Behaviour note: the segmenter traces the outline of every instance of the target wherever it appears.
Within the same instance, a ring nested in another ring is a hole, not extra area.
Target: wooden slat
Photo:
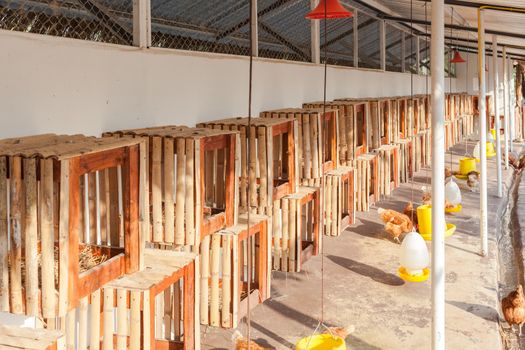
[[[272,233],[273,231],[273,267],[276,271],[280,269],[280,263],[281,243],[281,239],[282,235],[281,232],[279,216],[280,212],[280,200],[274,201],[273,210]]]
[[[174,231],[175,227],[175,219],[174,196],[173,198],[174,192],[173,186],[174,178],[174,144],[172,139],[165,138],[164,141],[164,189],[163,193],[164,197],[164,205],[165,219],[164,230],[165,228],[164,237],[164,243],[173,243],[175,235]]]
[[[103,303],[103,326],[104,330],[103,333],[102,350],[113,350],[114,346],[114,332],[113,328],[114,322],[114,317],[113,313],[114,309],[114,290],[111,288],[104,288],[103,293],[104,302]]]
[[[222,238],[222,296],[221,300],[222,306],[221,321],[222,327],[230,327],[231,323],[230,305],[231,301],[231,272],[232,268],[231,263],[231,239],[229,235],[223,235]]]
[[[141,317],[140,319],[141,312],[140,308],[141,304],[141,295],[140,291],[135,291],[133,289],[130,293],[130,339],[129,350],[140,350],[141,348],[140,344],[141,332]],[[146,324],[145,323],[145,328],[148,328]]]
[[[107,189],[109,193],[109,199],[108,203],[109,209],[109,228],[110,230],[109,235],[110,241],[112,246],[119,246],[120,226],[120,216],[118,203],[119,199],[118,172],[117,168],[108,168],[108,184]]]
[[[298,228],[296,224],[297,206],[297,200],[291,199],[289,202],[289,248],[290,252],[289,257],[288,270],[294,272],[298,270],[296,264],[298,260],[296,254],[300,254],[300,249],[298,252],[296,249],[296,244],[297,240],[300,240],[300,237],[297,237],[298,233]]]
[[[163,242],[163,225],[162,202],[162,191],[163,193],[162,184],[162,138],[158,137],[152,137],[152,153],[151,176],[152,186],[151,190],[152,206],[153,232],[153,242],[159,243]]]
[[[200,317],[201,323],[205,325],[209,324],[209,282],[210,274],[209,276],[210,260],[210,235],[203,237],[200,247],[201,255],[201,280],[200,287],[201,291],[200,296]]]
[[[100,344],[101,316],[100,318],[101,312],[101,290],[99,289],[91,294],[91,299],[89,308],[90,310],[90,350],[100,350]]]
[[[256,135],[257,135],[255,127],[251,127],[249,135],[249,153],[250,157],[249,168],[249,185],[248,183],[249,191],[249,199],[250,211],[254,211],[251,209],[257,208],[258,203],[257,198],[256,173],[257,156],[256,143]]]
[[[195,245],[195,209],[194,205],[195,201],[194,194],[195,196],[195,187],[194,176],[195,172],[194,163],[194,148],[195,150],[194,144],[196,142],[192,139],[186,139],[186,185],[185,204],[186,208],[185,212],[186,218],[186,245]]]
[[[281,269],[286,272],[288,269],[288,262],[290,249],[289,242],[289,203],[288,199],[284,198],[281,200],[282,210],[282,244]]]
[[[220,256],[221,235],[217,234],[213,234],[211,240],[211,252],[210,256],[211,264],[211,282],[210,305],[210,325],[216,327],[220,326],[219,311],[219,278]]]
[[[186,159],[185,152],[185,138],[179,138],[176,145],[177,161],[177,175],[176,198],[176,215],[175,219],[176,223],[175,238],[175,245],[185,245],[184,219],[185,221],[185,199],[186,177],[186,172],[185,163]]]
[[[266,154],[267,154],[266,129],[260,126],[257,130],[258,150],[258,158],[260,173],[259,199],[259,203],[258,212],[260,214],[271,214],[265,210],[270,207],[270,205],[272,198],[268,198],[268,177],[267,173],[268,166]]]
[[[88,296],[80,299],[79,309],[78,338],[78,350],[88,350],[87,345],[88,337],[87,333],[88,329]]]
[[[38,248],[38,215],[37,204],[38,198],[36,172],[36,158],[30,158],[24,159],[23,166],[24,179],[25,207],[24,250],[25,248],[25,292],[26,314],[36,316],[40,313],[38,307],[39,303],[38,296],[39,292],[38,269],[38,261],[36,252]]]
[[[99,198],[99,209],[100,231],[100,245],[107,245],[108,239],[108,207],[109,195],[107,192],[108,179],[107,175],[108,171],[106,169],[98,172]]]
[[[96,178],[96,174],[97,173],[93,172],[88,174],[88,201],[89,223],[89,244],[97,244],[97,207],[96,203],[97,195]]]
[[[10,312],[9,303],[9,269],[8,262],[9,258],[8,251],[8,219],[7,215],[8,213],[7,209],[8,205],[7,198],[7,157],[0,157],[0,312]]]
[[[22,277],[21,272],[22,246],[23,225],[22,221],[23,213],[22,170],[21,161],[21,157],[13,157],[11,162],[10,185],[10,197],[11,203],[10,220],[11,224],[10,255],[10,287],[11,313],[20,314],[24,312],[22,293]]]
[[[116,320],[117,326],[117,350],[126,350],[127,348],[128,319],[127,309],[126,306],[127,306],[128,294],[126,290],[122,289],[118,289],[116,297],[117,297],[117,316]]]

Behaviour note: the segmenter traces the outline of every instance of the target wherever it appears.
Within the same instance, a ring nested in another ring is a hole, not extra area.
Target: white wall
[[[160,49],[141,50],[136,48],[0,30],[0,99],[2,124],[0,137],[12,137],[47,132],[98,135],[103,131],[166,124],[193,125],[197,122],[247,114],[248,74],[249,61],[246,57],[206,54]],[[296,63],[257,58],[254,63],[254,82],[253,109],[254,115],[263,110],[299,106],[304,102],[322,99],[322,66],[306,63]],[[329,66],[328,77],[328,98],[397,96],[410,94],[410,74],[383,72]],[[414,94],[425,93],[425,76],[415,76],[414,81]]]

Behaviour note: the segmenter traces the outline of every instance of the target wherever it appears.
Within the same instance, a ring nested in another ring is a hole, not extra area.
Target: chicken
[[[418,225],[418,222],[417,211],[418,210],[414,209],[413,204],[414,203],[410,202],[405,206],[403,213],[411,219],[414,226]]]
[[[525,298],[523,292],[523,288],[520,283],[515,291],[510,292],[506,297],[502,299],[501,304],[503,315],[508,324],[512,328],[514,324],[518,325],[519,329],[519,334],[521,337],[522,329],[521,331],[522,326],[525,322]]]
[[[251,350],[271,350],[271,348],[263,347],[259,345],[255,342],[253,341],[248,342],[248,340],[243,337],[240,333],[240,332],[236,331],[232,337],[235,344],[235,350],[246,350],[250,349]]]
[[[467,174],[467,185],[472,192],[476,192],[479,191],[479,173],[475,171],[472,171]]]
[[[525,154],[524,154],[522,155],[521,155],[519,159],[518,168],[520,171],[525,168]]]
[[[351,326],[343,327],[327,327],[327,329],[322,333],[325,334],[331,334],[332,336],[336,336],[341,338],[344,339],[349,335],[355,331],[355,326],[353,325],[349,325]]]
[[[513,153],[509,153],[508,156],[508,162],[513,168],[518,169],[519,167],[519,161],[515,154]]]
[[[413,226],[412,222],[408,216],[393,210],[378,208],[378,212],[382,221],[385,223],[385,230],[396,242],[401,243],[399,238],[403,233],[407,233],[413,231]]]
[[[449,178],[449,177],[453,176],[453,173],[451,169],[447,167],[445,167],[445,179]]]

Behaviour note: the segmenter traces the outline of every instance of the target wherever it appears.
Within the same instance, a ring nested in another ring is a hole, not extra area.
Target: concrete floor
[[[387,238],[377,212],[377,207],[391,208],[401,211],[406,203],[413,197],[415,202],[421,202],[421,186],[426,184],[431,171],[423,170],[416,174],[413,185],[405,183],[388,198],[380,202],[367,213],[358,213],[356,223],[337,238],[324,238],[324,282],[324,318],[326,324],[340,326],[355,325],[356,331],[347,340],[348,348],[357,350],[396,349],[417,349],[422,350],[431,348],[431,283],[406,283],[398,277],[400,246]],[[456,234],[446,240],[446,349],[479,349],[496,350],[500,348],[497,292],[497,257],[495,237],[495,224],[500,200],[495,195],[495,159],[488,161],[489,171],[489,257],[479,257],[479,194],[463,191],[463,212],[453,215],[447,215],[447,221],[457,225]],[[321,256],[311,258],[304,266],[301,273],[290,273],[272,272],[272,298],[252,311],[252,338],[261,344],[279,349],[293,349],[299,339],[312,333],[317,326],[321,311]],[[233,331],[202,327],[202,349],[232,349],[231,338]],[[465,152],[464,143],[452,149],[454,169],[458,168],[457,161]],[[243,320],[238,330],[245,335],[246,325]],[[448,166],[450,161],[448,153],[446,159]],[[510,176],[510,171],[505,173],[505,177]]]

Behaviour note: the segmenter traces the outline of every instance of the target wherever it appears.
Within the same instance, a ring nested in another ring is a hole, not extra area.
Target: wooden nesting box
[[[355,209],[356,173],[353,167],[342,166],[326,174],[323,190],[324,194],[323,213],[323,231],[325,235],[332,236],[339,236],[344,230],[347,227],[355,222]]]
[[[151,210],[146,213],[151,223],[146,239],[149,242],[177,246],[197,246],[202,238],[207,235],[236,223],[238,207],[236,203],[238,196],[237,175],[239,170],[238,149],[239,135],[235,132],[202,128],[192,128],[177,126],[162,126],[158,127],[118,131],[104,134],[106,136],[128,136],[146,141],[148,151],[146,179],[149,192],[145,206]]]
[[[65,316],[68,311],[78,306],[79,300],[122,274],[136,272],[142,265],[142,246],[139,236],[139,161],[141,142],[137,140],[107,138],[99,139],[80,135],[70,136],[48,134],[0,141],[0,199],[0,255],[0,310],[14,313],[41,316],[46,319]],[[82,209],[85,197],[80,185],[86,177],[90,179],[85,184],[89,197],[89,205]]]
[[[268,232],[269,218],[263,215],[250,214],[250,227],[249,231],[247,214],[241,214],[237,225],[207,236],[203,240],[200,247],[201,264],[200,305],[200,322],[204,325],[227,328],[236,328],[240,320],[247,314],[247,298],[250,297],[250,306],[253,307],[267,299],[270,295],[271,264],[270,240]],[[248,244],[251,244],[252,272],[249,277],[248,252]],[[248,292],[248,283],[250,277],[250,290]]]
[[[389,99],[390,109],[390,117],[391,115],[389,130],[389,135],[391,135],[391,139],[390,143],[394,143],[401,139],[400,131],[400,110],[399,106],[400,100],[395,98]]]
[[[62,332],[43,329],[35,329],[4,325],[0,325],[0,348],[3,350],[50,350],[65,349],[65,340]]]
[[[412,148],[413,146],[412,140],[406,139],[401,139],[394,144],[399,145],[399,167],[400,183],[407,183],[412,176],[414,164],[413,166]]]
[[[321,202],[320,189],[317,187],[300,187],[297,192],[286,196],[281,199],[278,207],[274,205],[272,250],[273,268],[276,270],[292,272],[299,272],[303,263],[310,257],[318,254],[320,243],[321,216],[320,211]]]
[[[366,101],[340,101],[326,102],[327,108],[338,109],[338,139],[340,164],[346,166],[351,166],[354,159],[360,155],[368,152],[368,131],[369,109]],[[323,108],[323,102],[312,102],[303,104],[303,108]]]
[[[381,140],[381,145],[386,145],[390,144],[394,142],[394,125],[395,119],[394,112],[393,101],[389,99],[380,99],[378,103],[379,103],[379,114],[380,118],[379,125],[379,133]]]
[[[337,126],[338,110],[334,109],[327,109],[323,112],[322,108],[291,108],[262,112],[260,116],[263,118],[293,118],[297,119],[299,128],[297,141],[298,147],[299,168],[298,168],[300,183],[305,186],[321,186],[321,181],[324,174],[336,168],[339,160],[338,150]]]
[[[409,113],[410,115],[409,107],[410,103],[408,98],[397,98],[398,128],[398,134],[400,139],[404,139],[409,137],[410,133],[410,120]]]
[[[378,158],[379,158],[377,153],[368,153],[358,157],[354,162],[356,185],[356,207],[358,211],[368,211],[371,204],[373,204],[379,200]]]
[[[198,127],[240,131],[240,157],[241,161],[240,184],[240,212],[246,212],[249,207],[252,213],[271,215],[273,203],[285,196],[296,191],[299,181],[297,145],[298,135],[298,120],[289,119],[252,118],[250,131],[248,129],[248,118],[231,118],[199,124]],[[249,143],[249,134],[251,134],[251,142]],[[249,175],[248,167],[252,170]]]
[[[145,350],[162,349],[183,349],[187,350],[200,349],[200,332],[197,320],[196,296],[199,279],[199,261],[197,255],[190,253],[146,248],[144,254],[144,269],[121,277],[106,284],[100,289],[81,299],[79,307],[68,314],[66,322],[66,341],[68,348],[81,350],[114,349]]]
[[[376,151],[378,154],[378,190],[379,196],[389,196],[393,190],[399,186],[399,145],[383,145]]]

